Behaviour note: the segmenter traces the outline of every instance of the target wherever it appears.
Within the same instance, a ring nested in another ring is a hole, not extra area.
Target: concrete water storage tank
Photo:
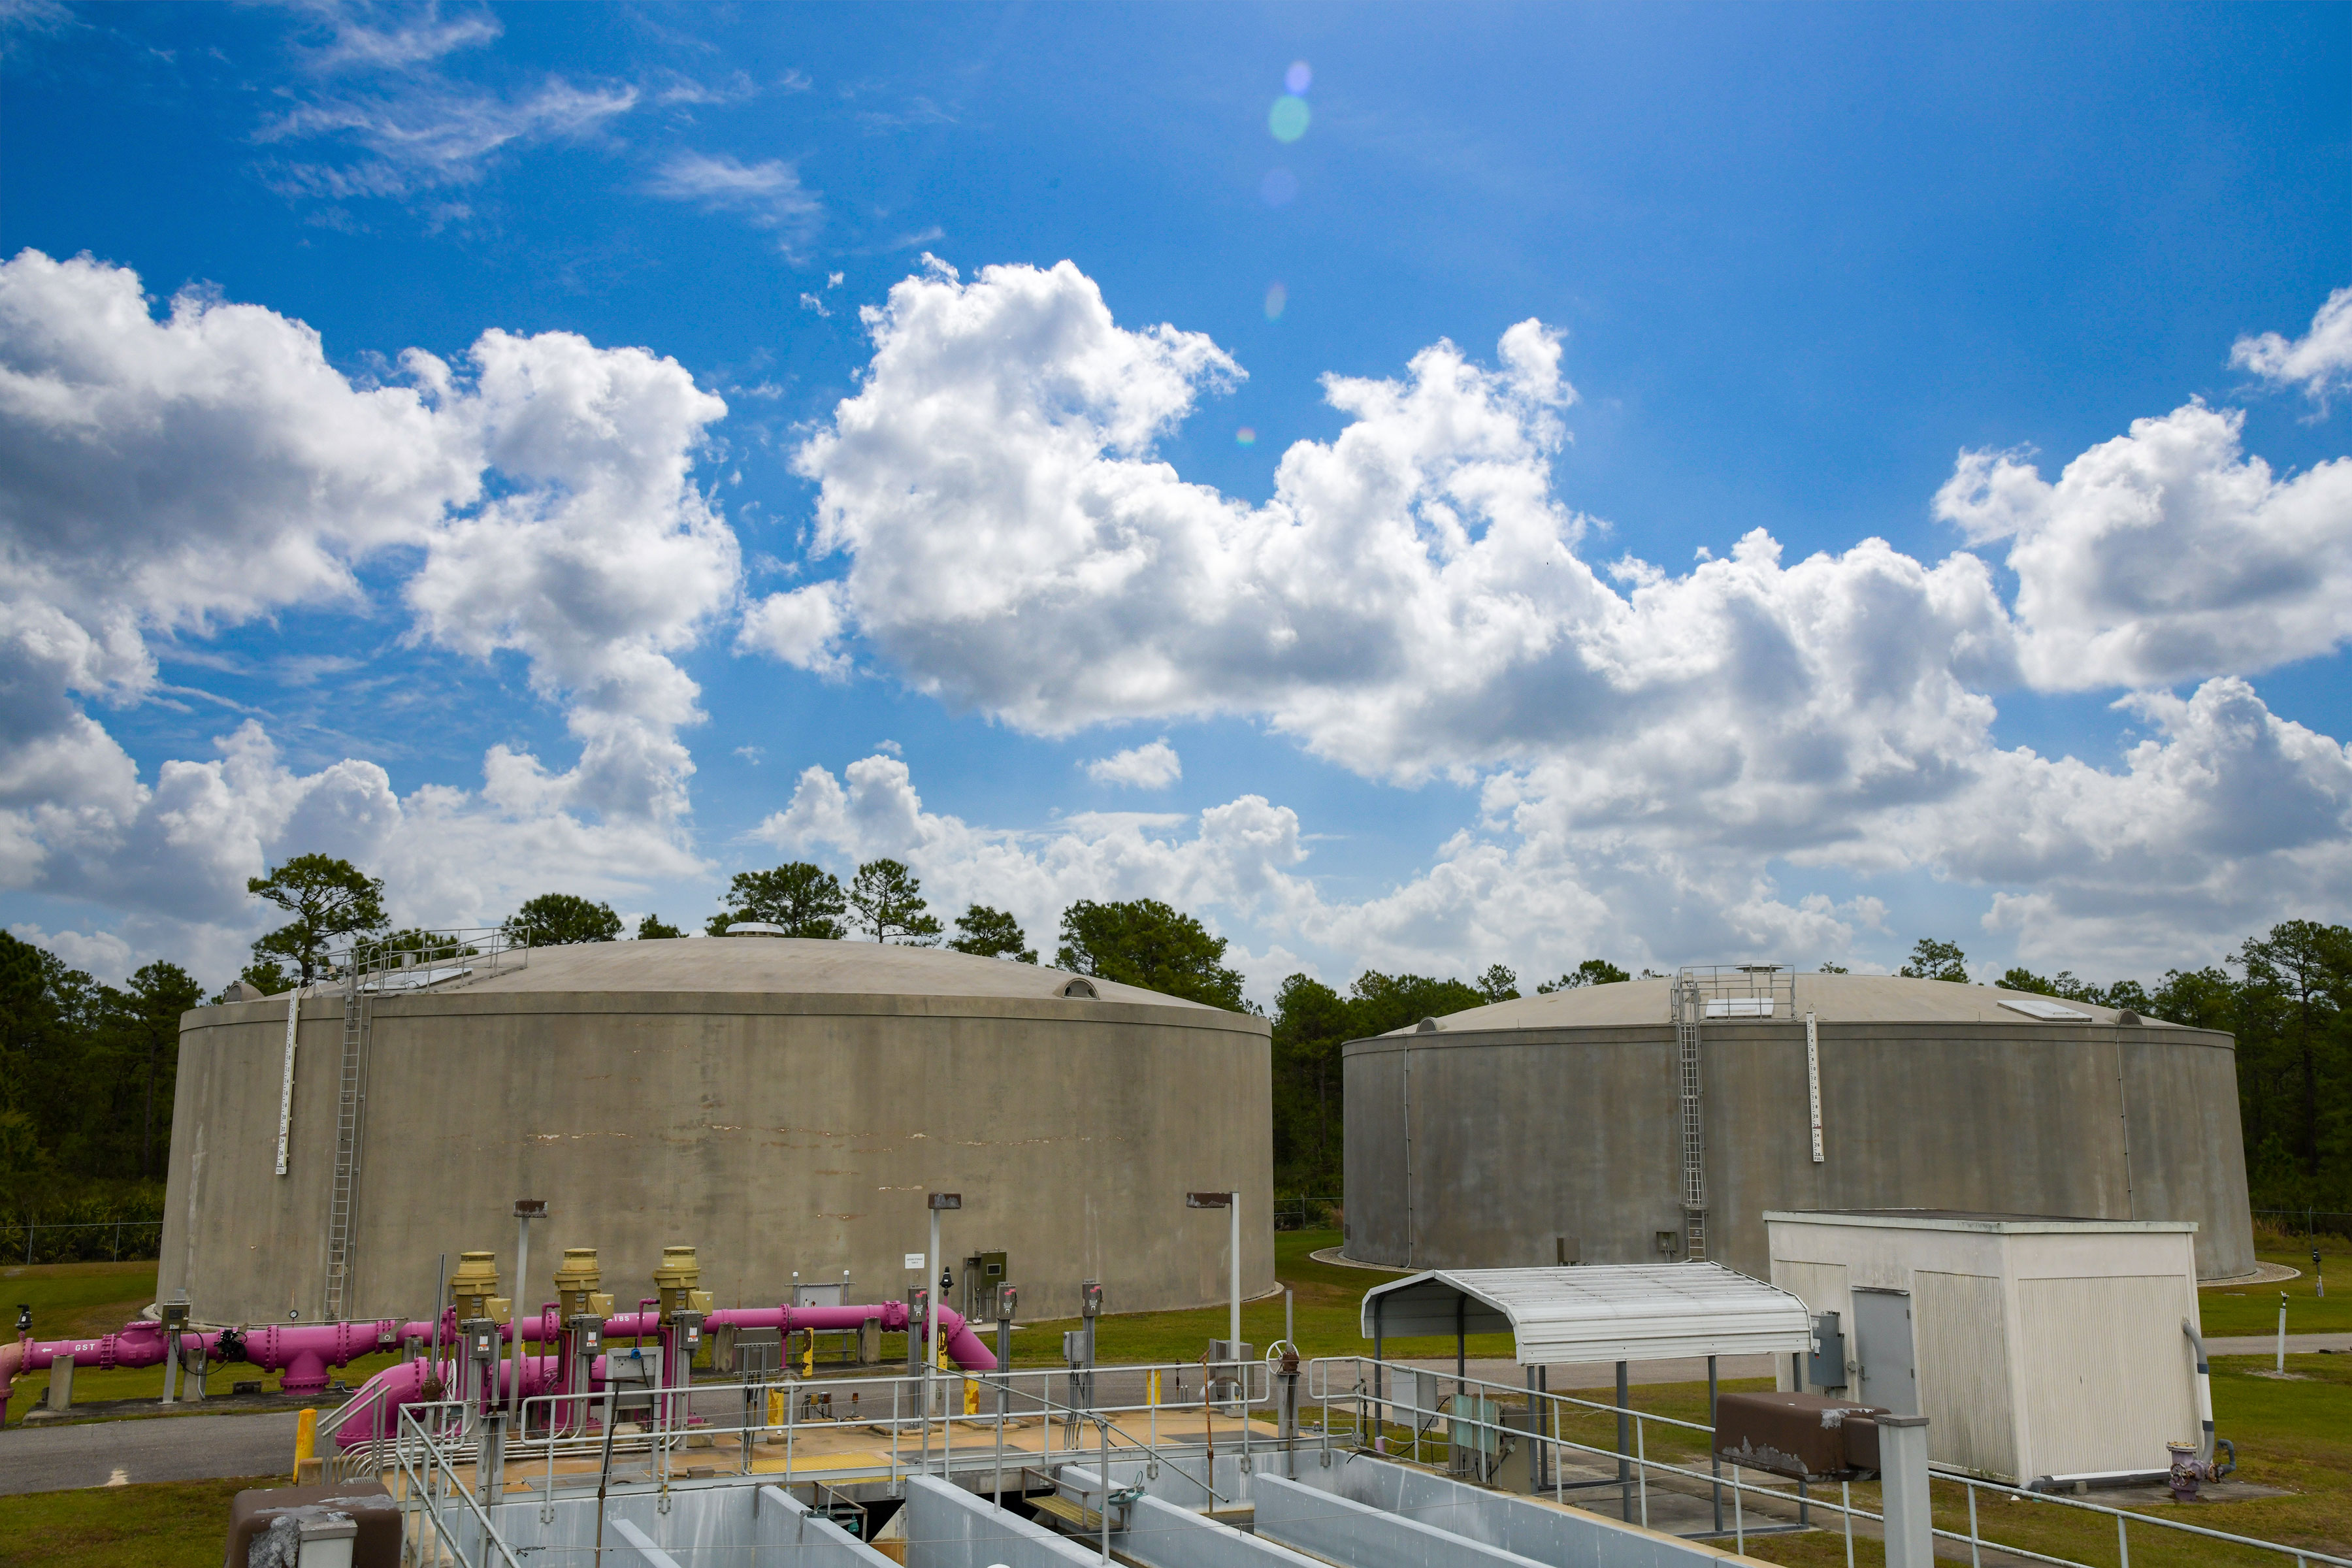
[[[1916,1207],[2195,1222],[2197,1273],[2209,1279],[2254,1271],[2231,1037],[2083,1005],[1944,982],[1741,968],[1573,989],[1475,1008],[1344,1047],[1347,1257],[1406,1268],[1643,1262],[1702,1254],[1762,1279],[1769,1268],[1763,1210]]]
[[[334,984],[301,1001],[284,1176],[276,1173],[289,996],[199,1008],[184,1016],[160,1279],[208,1321],[314,1321],[326,1310],[341,1112],[357,1110],[343,1318],[418,1314],[433,1298],[438,1254],[494,1247],[519,1310],[553,1297],[545,1277],[567,1247],[597,1247],[609,1289],[635,1300],[666,1245],[693,1245],[719,1304],[775,1304],[793,1284],[851,1279],[860,1301],[897,1300],[920,1279],[903,1260],[927,1245],[926,1191],[962,1194],[941,1235],[947,1258],[1003,1251],[1026,1317],[1075,1313],[1081,1279],[1099,1278],[1118,1311],[1214,1304],[1226,1295],[1225,1216],[1187,1213],[1188,1190],[1237,1190],[1244,1195],[1243,1285],[1251,1295],[1273,1287],[1269,1042],[1265,1020],[1045,968],[940,950],[841,942],[726,937],[536,949],[522,965],[366,1001],[358,1095],[344,1094],[346,999]],[[533,1227],[530,1281],[511,1279],[515,1199],[546,1199],[551,1219]]]

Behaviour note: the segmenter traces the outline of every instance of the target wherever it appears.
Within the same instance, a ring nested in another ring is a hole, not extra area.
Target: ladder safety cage
[[[1676,1041],[1677,1112],[1682,1175],[1680,1201],[1684,1215],[1683,1257],[1687,1261],[1705,1261],[1708,1256],[1707,1246],[1702,1034],[1705,1021],[1794,1019],[1794,973],[1784,965],[1752,963],[1728,965],[1684,966],[1671,986],[1670,1004]]]

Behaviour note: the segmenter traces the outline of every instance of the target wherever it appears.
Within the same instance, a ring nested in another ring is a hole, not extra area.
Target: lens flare
[[[1286,91],[1293,96],[1303,96],[1308,91],[1312,79],[1312,71],[1307,62],[1301,60],[1293,62],[1286,69],[1284,79]]]
[[[1256,439],[1256,433],[1253,427],[1242,426],[1236,430],[1234,438],[1237,445],[1244,447],[1253,446]]]
[[[1276,100],[1269,112],[1268,121],[1269,131],[1276,141],[1286,143],[1295,142],[1304,135],[1308,126],[1310,116],[1308,106],[1303,99],[1294,95],[1285,95]]]
[[[1270,285],[1265,293],[1264,308],[1266,318],[1270,321],[1279,320],[1286,305],[1287,296],[1286,286],[1278,280]]]
[[[1298,182],[1288,170],[1277,168],[1269,172],[1261,181],[1261,198],[1270,207],[1279,207],[1286,205],[1296,197],[1298,192]]]

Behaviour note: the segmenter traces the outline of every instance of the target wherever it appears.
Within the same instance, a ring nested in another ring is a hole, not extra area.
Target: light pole
[[[1239,1251],[1241,1241],[1241,1207],[1239,1192],[1192,1192],[1186,1194],[1188,1209],[1228,1209],[1230,1219],[1229,1263],[1230,1294],[1229,1342],[1227,1355],[1238,1363],[1241,1356],[1241,1313],[1242,1291],[1239,1267]]]
[[[528,1295],[528,1246],[530,1222],[547,1217],[546,1200],[517,1199],[512,1212],[518,1222],[518,1253],[513,1307],[510,1312],[514,1338],[510,1397],[511,1425],[518,1435],[520,1431],[523,1361],[523,1327],[522,1310]]]
[[[927,1293],[921,1398],[923,1402],[926,1460],[929,1447],[929,1426],[934,1396],[934,1378],[940,1346],[938,1332],[940,1292],[935,1283]],[[940,1265],[940,1212],[961,1209],[961,1194],[956,1193],[930,1193],[927,1197],[929,1223],[929,1250],[925,1277],[927,1284],[935,1280]]]

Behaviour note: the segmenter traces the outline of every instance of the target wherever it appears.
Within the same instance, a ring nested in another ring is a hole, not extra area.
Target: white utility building
[[[2168,1440],[2197,1440],[2210,1453],[2210,1396],[2200,1380],[2194,1223],[2180,1221],[2131,1221],[1928,1210],[1766,1212],[1772,1283],[1802,1299],[1815,1317],[1819,1350],[1806,1361],[1805,1391],[1832,1391],[1900,1413],[1927,1416],[1931,1463],[2013,1483],[2063,1486],[2074,1479],[2164,1472]],[[1782,1367],[1780,1387],[1792,1387],[1792,1368]]]

